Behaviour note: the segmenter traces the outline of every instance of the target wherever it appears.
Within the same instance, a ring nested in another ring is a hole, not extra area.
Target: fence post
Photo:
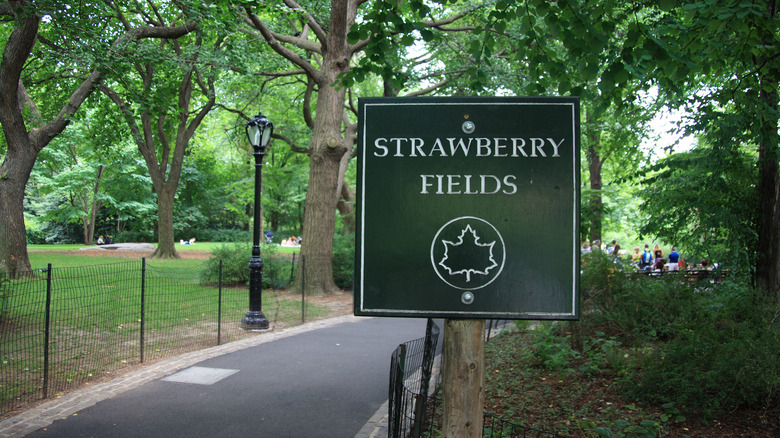
[[[43,393],[43,399],[48,398],[49,374],[49,357],[50,353],[49,349],[50,345],[51,304],[52,286],[52,266],[49,262],[47,266],[47,289],[45,307],[45,331],[44,348]]]
[[[295,266],[295,261],[296,253],[293,252],[292,255],[292,260],[290,276],[289,284],[291,284],[294,282]]]
[[[402,401],[404,392],[405,369],[407,348],[406,344],[399,344],[398,351],[397,362],[391,366],[391,378],[394,384],[392,388],[390,407],[389,432],[391,438],[401,438],[401,419],[404,408]]]
[[[218,334],[217,345],[221,345],[221,327],[222,305],[222,278],[223,262],[221,258],[219,262],[218,287]]]
[[[302,255],[300,259],[300,268],[302,272],[301,277],[301,283],[302,305],[302,323],[305,323],[305,267],[306,269],[305,262],[305,255]]]
[[[145,283],[146,263],[146,259],[142,258],[141,282],[140,323],[140,363],[144,363],[144,344],[145,336],[144,338],[145,330]]]

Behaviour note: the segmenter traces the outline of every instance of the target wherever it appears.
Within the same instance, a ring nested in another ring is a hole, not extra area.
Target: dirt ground
[[[76,255],[83,256],[90,256],[111,257],[135,259],[140,258],[149,257],[153,251],[141,250],[130,250],[92,249],[75,251]],[[207,260],[212,254],[207,251],[177,251],[182,259],[188,259]],[[73,255],[74,251],[61,251],[51,250],[41,251],[31,250],[29,252]]]

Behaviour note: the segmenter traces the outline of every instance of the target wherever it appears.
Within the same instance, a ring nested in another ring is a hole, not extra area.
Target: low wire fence
[[[87,382],[115,378],[127,368],[259,334],[241,329],[240,323],[248,308],[248,290],[246,286],[223,288],[221,271],[216,281],[205,279],[200,267],[177,268],[142,260],[86,267],[44,269],[27,273],[18,273],[14,279],[1,282],[0,287],[0,419],[35,401],[75,388]],[[269,290],[262,293],[262,309],[274,329],[344,313],[342,309],[322,304],[320,298]]]
[[[441,436],[442,420],[442,399],[438,395],[441,382],[441,374],[436,371],[441,369],[441,355],[436,355],[440,328],[429,318],[425,337],[401,344],[392,354],[391,361],[388,407],[388,438],[421,438]],[[504,438],[525,437],[548,438],[563,437],[557,434],[523,426],[485,414],[483,420],[483,438]],[[488,333],[495,328],[491,320]]]

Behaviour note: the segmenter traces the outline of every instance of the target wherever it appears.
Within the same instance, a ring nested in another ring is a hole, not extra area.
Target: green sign
[[[573,98],[368,98],[359,100],[357,212],[355,283],[355,315],[519,319],[578,319],[579,246],[578,241],[579,189],[579,99]]]

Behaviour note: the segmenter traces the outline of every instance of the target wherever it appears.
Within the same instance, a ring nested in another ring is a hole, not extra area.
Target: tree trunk
[[[758,242],[758,258],[756,266],[756,283],[758,290],[771,296],[780,294],[780,229],[780,172],[778,146],[778,118],[777,114],[778,104],[778,91],[770,92],[763,91],[768,87],[764,86],[760,95],[766,107],[772,109],[772,117],[767,117],[767,109],[761,119],[761,127],[762,133],[759,148],[759,198],[760,202]],[[776,91],[778,82],[775,80],[773,86]]]
[[[343,226],[346,233],[351,233],[355,231],[354,200],[354,193],[350,188],[348,183],[345,180],[341,185],[340,198],[338,202],[337,207],[342,217]]]
[[[762,71],[759,84],[761,89],[759,97],[763,107],[760,114],[759,167],[759,180],[758,184],[759,202],[758,258],[756,264],[756,285],[759,291],[770,296],[780,297],[780,228],[780,157],[780,138],[778,134],[778,85],[780,81],[780,72],[776,69],[764,67]],[[771,44],[775,37],[776,28],[759,29],[766,44]],[[767,4],[767,15],[773,22],[777,16],[777,2],[770,0]],[[757,64],[762,67],[765,63],[772,65],[767,59],[761,59]]]
[[[97,213],[101,207],[102,203],[98,199],[99,188],[102,180],[102,176],[106,167],[100,165],[97,172],[95,184],[91,199],[91,205],[89,213],[89,219],[85,218],[86,222],[86,226],[84,232],[84,245],[91,245],[94,240],[94,232]]]
[[[0,169],[0,209],[3,215],[0,225],[0,268],[8,277],[15,277],[19,273],[31,271],[31,266],[27,251],[26,231],[23,212],[23,202],[26,184],[38,153],[32,153],[32,147],[23,147],[15,149],[16,153],[10,148]]]
[[[603,162],[599,156],[599,137],[598,133],[590,133],[589,137],[591,141],[588,147],[588,156],[590,187],[591,191],[589,203],[590,205],[590,242],[602,241],[602,230],[603,202],[601,192],[603,186],[602,177],[602,172]]]
[[[335,228],[335,212],[339,194],[339,171],[342,158],[348,151],[346,143],[338,129],[341,123],[345,90],[327,86],[320,89],[317,104],[317,114],[311,147],[309,184],[305,201],[301,252],[302,262],[301,266],[305,266],[305,279],[303,270],[299,269],[295,283],[304,286],[304,292],[314,294],[324,293],[328,294],[339,290],[333,279],[332,268],[333,236]]]
[[[176,250],[174,238],[173,219],[173,205],[175,190],[175,185],[166,182],[161,190],[157,192],[158,220],[158,245],[156,249],[149,258],[177,259],[181,258]],[[173,191],[169,188],[173,185]]]
[[[21,79],[22,71],[36,40],[40,17],[31,8],[26,18],[20,19],[6,40],[0,67],[0,120],[7,145],[7,151],[0,168],[0,210],[3,216],[0,222],[0,269],[10,277],[31,270],[27,247],[23,210],[23,203],[26,185],[40,149],[31,139],[24,121],[23,111],[31,111],[37,114],[37,108],[30,108],[25,105],[28,101]]]
[[[349,0],[332,0],[329,31],[326,43],[322,45],[322,67],[316,79],[319,86],[310,152],[310,166],[309,185],[305,201],[301,252],[302,262],[296,275],[296,285],[302,285],[305,293],[332,293],[338,290],[333,279],[332,266],[333,238],[335,227],[335,214],[340,192],[342,161],[352,148],[351,139],[345,137],[342,127],[345,122],[344,116],[345,88],[334,86],[338,79],[338,75],[349,70],[352,53],[347,43],[347,33],[356,16],[356,4]]]

